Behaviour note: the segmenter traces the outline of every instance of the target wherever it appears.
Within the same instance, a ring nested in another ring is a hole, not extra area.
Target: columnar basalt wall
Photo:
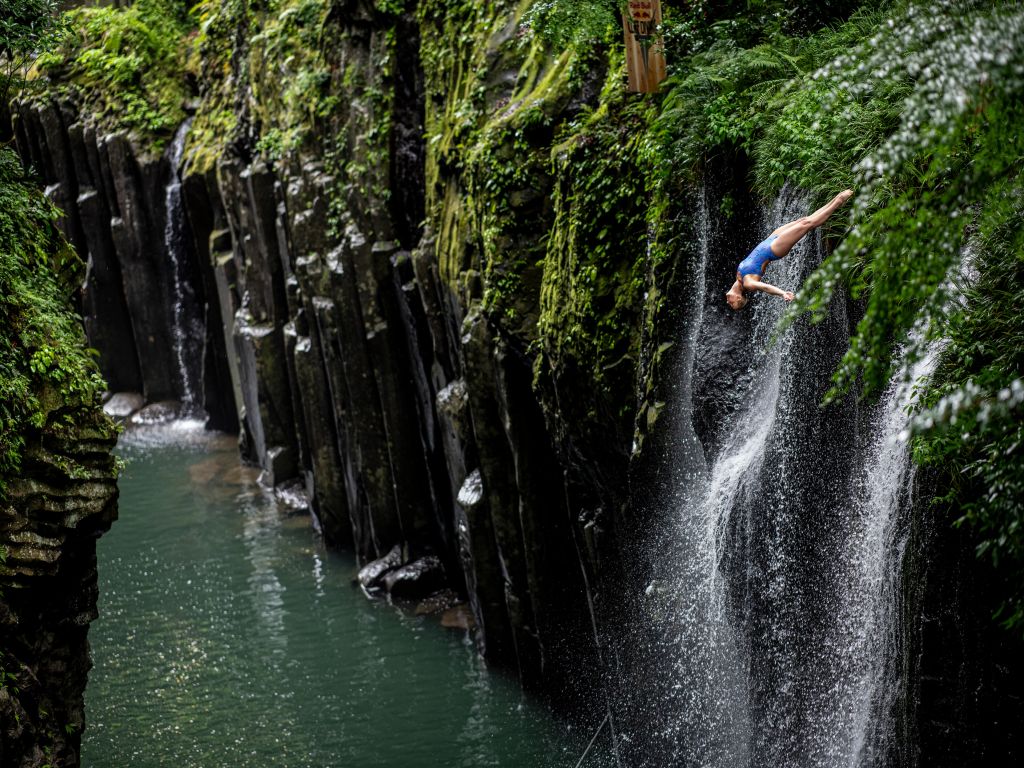
[[[188,250],[184,277],[189,289],[183,298],[176,294],[175,267],[166,250],[165,231],[168,226],[165,193],[173,172],[165,154],[140,145],[124,133],[106,133],[77,112],[72,104],[44,97],[38,100],[14,105],[17,147],[24,163],[33,170],[64,214],[59,226],[88,264],[81,295],[81,309],[89,341],[100,353],[99,366],[112,391],[138,392],[149,402],[184,398],[183,372],[174,352],[175,302],[185,300],[179,312],[196,321],[200,336],[188,351],[202,362],[202,404],[215,428],[233,429],[237,422],[221,331],[220,307],[206,299],[212,280],[210,266]]]
[[[211,264],[239,398],[243,450],[276,485],[302,482],[322,531],[332,543],[353,548],[363,563],[385,558],[388,566],[438,562],[448,585],[469,597],[485,656],[520,673],[527,685],[566,685],[570,698],[584,699],[596,681],[592,623],[569,499],[567,476],[534,389],[534,358],[523,335],[507,333],[498,317],[483,308],[481,265],[469,230],[436,235],[439,222],[465,206],[459,172],[432,170],[452,191],[422,226],[425,206],[424,76],[419,49],[420,26],[415,16],[386,17],[361,5],[327,20],[332,42],[323,53],[340,79],[359,84],[351,98],[308,148],[271,160],[241,141],[227,148],[211,168],[186,164],[185,199],[195,251]],[[508,98],[515,86],[507,53],[490,62],[492,99]],[[534,223],[544,213],[543,189],[530,191],[533,203],[519,240],[536,251],[543,234]],[[445,276],[437,251],[459,242],[467,249],[456,272]],[[326,160],[341,135],[349,153],[341,166]],[[505,45],[515,28],[503,22],[495,35]],[[569,97],[550,109],[565,110]],[[621,477],[627,453],[619,455]]]

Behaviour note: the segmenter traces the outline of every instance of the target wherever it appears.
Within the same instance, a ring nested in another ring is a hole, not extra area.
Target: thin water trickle
[[[191,125],[191,118],[180,125],[175,134],[168,153],[170,180],[165,190],[165,215],[164,243],[166,254],[171,261],[172,285],[174,294],[172,298],[173,317],[172,330],[174,352],[181,378],[181,401],[184,415],[198,415],[202,404],[197,397],[197,382],[198,378],[196,349],[201,349],[202,338],[196,326],[197,321],[193,308],[195,301],[188,270],[184,225],[184,210],[181,198],[181,182],[179,171],[187,135]]]

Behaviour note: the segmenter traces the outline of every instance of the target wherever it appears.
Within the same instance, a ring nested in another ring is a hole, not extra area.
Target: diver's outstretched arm
[[[749,275],[744,278],[743,286],[747,290],[757,290],[772,295],[779,296],[788,302],[793,300],[794,296],[793,292],[784,290],[758,279],[753,275]]]

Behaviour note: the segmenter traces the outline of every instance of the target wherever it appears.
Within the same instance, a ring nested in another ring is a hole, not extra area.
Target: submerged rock
[[[459,594],[449,588],[444,588],[422,600],[416,605],[414,612],[417,615],[434,615],[446,612],[452,608],[459,605],[465,605],[464,601]]]
[[[476,623],[473,613],[468,604],[463,603],[452,607],[444,611],[441,618],[441,625],[447,628],[467,630],[468,631],[476,629]]]

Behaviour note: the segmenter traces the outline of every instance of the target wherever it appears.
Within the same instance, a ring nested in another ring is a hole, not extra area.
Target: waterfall
[[[851,399],[822,410],[819,405],[832,369],[848,342],[845,302],[837,296],[824,322],[814,327],[801,318],[772,343],[785,303],[760,294],[751,300],[749,327],[738,340],[724,341],[703,325],[705,310],[690,317],[669,406],[684,415],[674,422],[671,461],[674,475],[660,534],[651,545],[651,578],[642,597],[669,684],[655,705],[671,712],[654,738],[662,744],[658,764],[723,768],[766,765],[847,767],[882,765],[892,732],[891,712],[899,693],[897,607],[911,469],[906,443],[898,439],[906,424],[914,389],[898,376],[874,408],[860,407]],[[732,411],[702,445],[693,428],[693,380],[700,374],[695,363],[711,344],[754,350],[748,370],[735,381],[710,382],[731,399]],[[823,257],[820,239],[811,234],[771,268],[768,278],[780,287],[796,289]],[[807,213],[808,201],[785,190],[766,216],[765,232]],[[701,240],[699,273],[706,271],[709,231],[707,205],[703,191],[698,202],[697,235]],[[934,363],[934,353],[913,366],[911,382],[927,375]],[[726,282],[699,277],[709,283],[710,301],[720,299]]]
[[[908,412],[916,400],[916,385],[931,374],[938,356],[935,343],[925,356],[913,365],[906,377],[900,364],[878,406],[870,431],[874,436],[850,510],[856,525],[847,542],[843,559],[850,571],[841,605],[843,610],[835,627],[842,631],[833,639],[838,648],[848,644],[848,687],[842,694],[847,705],[844,748],[845,766],[884,765],[895,735],[892,716],[901,688],[897,610],[906,542],[910,489],[914,472],[905,433],[908,423]]]
[[[172,304],[173,311],[172,326],[173,349],[180,376],[180,388],[183,416],[197,416],[201,410],[201,398],[198,389],[200,359],[195,350],[201,350],[203,335],[198,323],[195,298],[191,283],[185,237],[184,209],[181,198],[181,181],[179,172],[185,141],[192,122],[190,118],[179,126],[168,151],[170,178],[165,190],[165,213],[164,244],[167,257],[171,260],[172,286],[173,291]]]

